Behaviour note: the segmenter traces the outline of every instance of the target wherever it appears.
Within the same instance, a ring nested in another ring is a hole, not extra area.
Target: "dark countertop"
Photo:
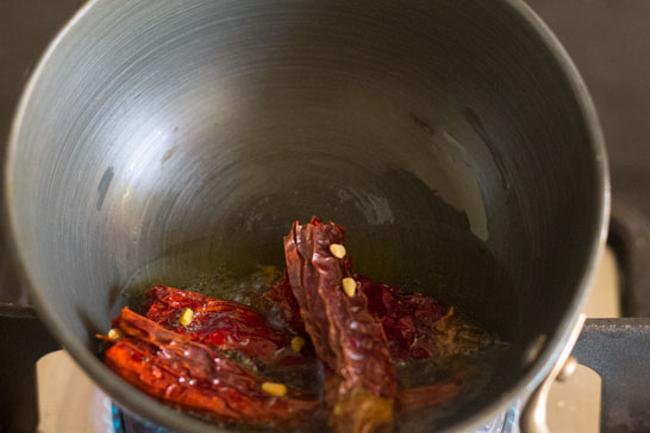
[[[50,40],[57,31],[76,10],[84,3],[80,0],[0,0],[0,148],[4,149],[13,112],[23,86],[28,78],[30,72]],[[0,305],[9,303],[23,305],[27,303],[26,296],[20,288],[10,260],[8,260],[9,254],[6,240],[0,237]]]
[[[529,4],[538,12],[560,39],[579,68],[595,101],[606,138],[610,160],[614,196],[618,199],[628,200],[641,208],[650,216],[650,200],[645,187],[650,184],[650,1],[638,0],[528,0]]]

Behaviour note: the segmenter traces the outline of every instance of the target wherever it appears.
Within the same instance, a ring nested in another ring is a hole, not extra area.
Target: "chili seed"
[[[301,351],[305,344],[305,339],[299,336],[296,336],[292,338],[291,343],[291,348],[293,352],[297,353],[301,352]]]
[[[340,259],[344,258],[346,254],[346,250],[344,246],[340,244],[334,244],[336,243],[329,245],[329,249],[332,255]]]
[[[113,328],[114,329],[110,329],[107,335],[108,340],[112,342],[114,342],[118,340],[123,337],[122,333],[119,329]]]
[[[287,393],[287,388],[284,384],[280,383],[268,382],[264,382],[261,387],[263,391],[269,395],[276,397],[284,397]]]
[[[342,286],[343,290],[348,297],[352,297],[356,294],[357,283],[354,279],[350,277],[347,277],[342,280]]]
[[[185,308],[182,312],[179,318],[179,322],[182,326],[186,327],[190,325],[193,319],[194,314],[192,310],[189,308]]]

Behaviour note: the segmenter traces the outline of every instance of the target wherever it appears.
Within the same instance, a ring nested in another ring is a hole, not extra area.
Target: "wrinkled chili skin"
[[[168,329],[187,336],[194,341],[223,350],[236,350],[267,363],[291,363],[300,362],[301,356],[290,351],[291,334],[272,328],[263,315],[248,307],[236,302],[216,299],[199,293],[165,286],[157,285],[147,290],[147,317]],[[179,318],[185,308],[190,308],[193,312],[193,319],[187,327],[179,324]]]
[[[337,371],[337,356],[329,342],[329,330],[330,326],[324,302],[318,290],[320,286],[320,273],[311,266],[303,266],[304,260],[299,248],[303,249],[308,248],[307,242],[314,243],[310,233],[305,233],[306,239],[302,239],[297,243],[294,235],[299,228],[298,222],[294,222],[291,234],[284,238],[285,254],[289,284],[300,310],[300,315],[306,331],[309,335],[315,350],[320,360],[332,371]],[[308,258],[311,251],[302,251]],[[330,285],[335,284],[331,281]]]
[[[439,344],[436,339],[436,324],[449,310],[444,304],[432,298],[419,293],[406,293],[399,289],[384,283],[379,283],[364,277],[356,276],[359,289],[368,297],[368,308],[370,313],[380,321],[387,336],[391,356],[396,360],[419,359],[431,358],[438,354]]]
[[[374,281],[366,277],[355,274],[354,278],[358,283],[358,289],[364,293],[368,301],[368,311],[381,323],[388,342],[388,347],[392,358],[396,360],[421,359],[432,358],[438,354],[439,345],[435,325],[449,310],[444,304],[428,296],[418,293],[408,293],[387,284]],[[287,324],[297,332],[304,333],[304,324],[298,303],[293,293],[286,274],[264,295],[266,299],[276,304],[282,313]],[[350,268],[348,260],[343,263],[348,273]],[[325,356],[325,351],[321,350],[320,356]]]
[[[219,421],[245,422],[253,424],[276,423],[294,424],[318,410],[319,402],[294,390],[294,398],[287,400],[270,398],[258,390],[261,379],[231,360],[214,354],[207,348],[192,342],[184,336],[170,333],[126,308],[112,323],[124,333],[125,337],[111,345],[104,354],[104,362],[124,379],[148,394],[180,408],[198,412]],[[400,390],[397,396],[397,405],[401,413],[438,404],[458,394],[462,389],[462,379],[422,387]],[[331,385],[338,387],[340,380],[331,380]],[[331,391],[337,393],[337,388]]]
[[[354,296],[348,297],[341,288],[342,279],[351,276],[349,261],[335,258],[328,249],[331,244],[344,244],[345,229],[333,223],[323,223],[315,218],[308,224],[302,225],[295,221],[289,235],[285,237],[285,256],[290,285],[300,308],[301,315],[319,358],[333,371],[342,376],[341,391],[345,392],[356,387],[363,387],[376,395],[393,399],[396,393],[395,371],[387,346],[387,341],[380,322],[368,312],[368,301],[364,293],[358,290]]]
[[[263,380],[234,361],[187,337],[166,329],[154,322],[125,308],[113,322],[113,326],[123,332],[124,336],[107,349],[104,355],[105,363],[126,380],[151,395],[179,407],[201,412],[219,420],[263,424],[274,423],[291,424],[299,422],[319,408],[319,401],[295,390],[290,390],[287,396],[280,398],[269,396],[260,389]]]
[[[283,275],[263,296],[268,302],[279,309],[288,327],[295,332],[302,335],[306,334],[304,323],[300,315],[300,308],[293,294],[286,270]]]
[[[331,424],[337,433],[370,433],[393,424],[395,410],[403,413],[438,404],[462,392],[465,384],[462,375],[454,373],[451,380],[398,391],[394,362],[438,357],[443,358],[474,351],[491,341],[488,334],[457,317],[452,309],[425,295],[405,291],[352,273],[349,254],[342,259],[335,258],[328,249],[332,243],[345,244],[345,229],[331,222],[326,224],[315,218],[308,224],[294,223],[284,242],[287,269],[284,276],[264,296],[273,313],[281,312],[287,324],[270,313],[271,323],[256,310],[239,303],[215,299],[199,293],[163,286],[154,286],[147,293],[146,318],[125,308],[112,324],[125,335],[104,352],[105,363],[126,380],[147,393],[176,407],[202,413],[219,421],[242,422],[259,425],[294,425],[317,413],[323,404],[332,411]],[[261,390],[261,383],[268,380],[225,355],[221,350],[245,352],[249,360],[272,364],[256,367],[290,387],[285,397],[272,397]],[[320,402],[312,385],[320,380],[313,378],[294,380],[295,376],[281,376],[289,367],[293,375],[299,367],[306,371],[317,366],[319,358],[324,366],[324,390]],[[291,338],[296,334],[309,336],[313,344],[298,354],[290,352]],[[357,283],[355,295],[347,296],[340,285],[344,277],[353,277]],[[192,321],[184,326],[178,320],[185,308],[193,309]]]

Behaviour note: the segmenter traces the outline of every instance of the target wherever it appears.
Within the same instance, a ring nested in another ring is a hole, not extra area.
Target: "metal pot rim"
[[[604,139],[597,113],[591,97],[579,72],[563,46],[549,28],[523,0],[500,0],[520,17],[540,38],[564,74],[582,115],[593,152],[593,164],[597,182],[596,189],[598,196],[595,201],[590,253],[574,296],[556,333],[546,343],[543,350],[532,363],[527,373],[518,379],[515,385],[507,392],[495,397],[491,403],[459,423],[440,431],[445,432],[460,431],[470,431],[485,424],[498,413],[503,412],[519,398],[525,398],[549,373],[569,339],[571,331],[578,322],[579,312],[595,273],[595,268],[606,242],[610,205],[610,181]],[[54,319],[55,315],[51,307],[43,301],[40,289],[34,286],[24,266],[24,256],[16,236],[16,216],[13,212],[11,204],[14,199],[12,195],[13,163],[17,146],[18,132],[22,126],[27,105],[36,83],[58,45],[67,35],[100,0],[89,0],[66,24],[48,46],[31,75],[23,91],[13,119],[4,164],[4,185],[5,215],[11,240],[10,242],[17,272],[38,312],[40,317],[55,337],[82,367],[86,373],[120,405],[129,411],[157,423],[179,431],[202,433],[208,430],[216,432],[229,431],[179,412],[134,389],[130,384],[117,378],[108,368],[60,323]]]

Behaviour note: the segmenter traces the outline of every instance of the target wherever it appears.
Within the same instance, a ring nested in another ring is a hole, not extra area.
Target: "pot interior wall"
[[[111,317],[124,302],[123,289],[152,282],[180,285],[225,268],[236,275],[247,275],[257,264],[282,264],[282,238],[293,220],[318,215],[348,226],[350,251],[359,272],[437,296],[513,343],[485,393],[505,392],[530,365],[523,362],[525,349],[541,335],[552,337],[576,293],[590,251],[600,201],[593,151],[583,118],[567,79],[541,40],[508,6],[477,1],[408,2],[398,8],[390,1],[331,2],[195,1],[189,5],[170,0],[96,2],[68,31],[48,57],[30,93],[10,159],[9,204],[19,250],[32,283],[57,320],[95,352],[94,333],[108,328]],[[480,409],[488,400],[476,398],[463,409],[464,415]],[[442,423],[454,423],[459,414]]]

